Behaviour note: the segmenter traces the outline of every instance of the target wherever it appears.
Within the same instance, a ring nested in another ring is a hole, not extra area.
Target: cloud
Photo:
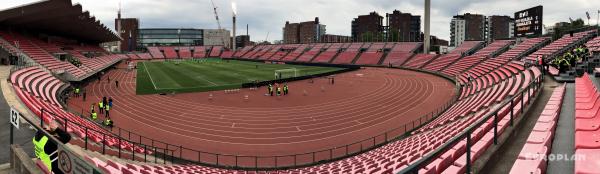
[[[375,11],[382,15],[389,13],[396,9],[416,15],[423,15],[424,0],[281,0],[233,0],[237,2],[238,14],[238,33],[246,33],[245,25],[249,24],[249,32],[253,40],[266,40],[268,35],[269,41],[282,39],[282,28],[286,21],[295,22],[307,21],[319,17],[321,22],[327,26],[327,33],[345,35],[350,35],[352,18]],[[551,25],[560,21],[568,21],[568,17],[585,19],[585,11],[589,11],[592,16],[592,23],[596,22],[597,11],[600,7],[600,1],[596,0],[432,0],[431,21],[431,33],[444,39],[449,39],[449,24],[452,16],[468,12],[489,15],[504,15],[513,16],[516,11],[539,5],[544,5],[544,25]],[[140,18],[141,28],[217,28],[217,25],[210,0],[122,0],[124,17]],[[83,8],[89,11],[108,27],[114,28],[114,20],[116,16],[119,0],[72,0],[73,2],[82,4]],[[217,7],[221,24],[225,29],[232,29],[232,19],[231,0],[214,0]],[[1,7],[10,7],[37,1],[35,0],[5,1],[0,2]]]

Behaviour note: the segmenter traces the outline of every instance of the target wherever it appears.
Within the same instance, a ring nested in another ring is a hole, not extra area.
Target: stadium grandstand
[[[80,4],[74,4],[69,0],[45,0],[6,9],[0,12],[0,71],[2,95],[0,102],[7,127],[3,132],[3,144],[0,173],[98,173],[115,174],[216,173],[361,173],[375,174],[418,173],[434,174],[443,173],[598,173],[600,164],[600,91],[600,39],[598,26],[587,26],[549,35],[483,40],[468,40],[445,51],[439,44],[437,50],[431,50],[429,41],[398,42],[368,41],[336,43],[320,43],[250,44],[237,48],[231,45],[201,45],[149,46],[133,52],[109,52],[100,44],[123,41],[124,37],[105,26]]]

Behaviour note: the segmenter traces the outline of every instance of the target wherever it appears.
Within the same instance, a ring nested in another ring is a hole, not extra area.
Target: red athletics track
[[[135,72],[126,73],[123,69],[112,70],[104,76],[103,81],[90,83],[87,87],[87,101],[83,102],[81,98],[71,98],[68,106],[79,111],[84,106],[86,113],[92,102],[100,101],[102,96],[113,97],[114,104],[111,114],[116,126],[129,130],[146,137],[200,151],[227,154],[268,156],[273,155],[289,155],[310,152],[337,147],[375,136],[410,122],[441,107],[455,95],[454,84],[443,78],[429,74],[398,69],[376,68],[367,68],[356,71],[336,75],[334,85],[328,84],[328,79],[318,78],[312,84],[307,80],[289,83],[290,95],[279,97],[264,96],[266,88],[256,90],[242,89],[239,93],[227,94],[223,91],[181,94],[164,96],[158,95],[135,96]],[[120,80],[120,88],[115,88],[114,79]],[[184,151],[185,156],[195,156],[188,151]],[[110,76],[111,84],[106,81],[106,76]],[[213,99],[209,101],[209,94],[213,94]],[[245,95],[249,95],[248,100],[243,99]]]

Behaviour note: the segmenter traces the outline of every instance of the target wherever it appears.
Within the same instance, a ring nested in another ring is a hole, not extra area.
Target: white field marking
[[[157,88],[157,86],[156,86],[154,81],[153,81],[152,77],[148,71],[148,69],[146,65],[146,62],[143,62],[144,67],[146,72],[150,79],[155,89],[156,90],[161,88]]]
[[[208,82],[212,84],[212,86],[219,86],[219,85],[201,76],[196,76],[195,78],[203,80]]]

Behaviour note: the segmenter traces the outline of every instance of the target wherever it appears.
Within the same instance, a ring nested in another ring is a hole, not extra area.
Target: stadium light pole
[[[235,3],[236,2],[232,2],[232,8],[233,14],[232,18],[233,22],[232,33],[233,37],[232,38],[232,49],[234,53],[236,50],[236,21],[237,11],[237,7]]]
[[[425,0],[425,8],[424,13],[425,11],[424,18],[425,21],[424,26],[424,53],[427,54],[429,53],[430,49],[430,10],[431,0]]]

